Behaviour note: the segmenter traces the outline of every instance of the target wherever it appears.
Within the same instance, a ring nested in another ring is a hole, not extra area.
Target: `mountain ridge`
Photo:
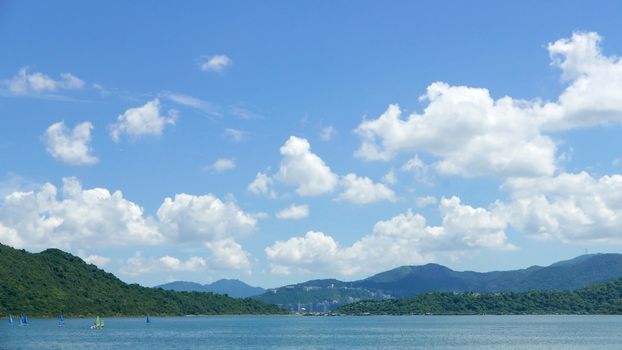
[[[314,280],[272,289],[265,293],[254,298],[279,305],[298,312],[302,306],[305,310],[322,311],[328,307],[332,310],[341,305],[362,300],[376,300],[409,297],[431,292],[522,292],[532,290],[573,290],[597,283],[622,278],[622,254],[610,253],[582,255],[571,259],[559,261],[547,266],[533,266],[523,269],[484,272],[466,271],[455,271],[445,266],[433,263],[422,265],[402,266],[372,275],[364,279],[348,282],[332,279]]]
[[[175,281],[156,286],[156,288],[161,288],[166,290],[181,291],[209,292],[226,295],[236,298],[246,298],[255,296],[264,293],[266,290],[260,287],[254,287],[247,284],[242,281],[235,279],[220,279],[216,281],[208,284],[203,284],[187,281]]]

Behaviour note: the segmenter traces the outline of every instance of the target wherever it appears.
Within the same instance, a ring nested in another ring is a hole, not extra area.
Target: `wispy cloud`
[[[217,105],[207,101],[188,95],[172,92],[164,92],[159,95],[181,105],[193,108],[205,113],[206,114],[213,117],[222,118],[223,114],[219,111],[219,107]]]
[[[230,170],[234,169],[236,166],[235,159],[233,158],[220,158],[210,165],[204,167],[204,170],[217,173],[221,173]]]
[[[321,130],[320,135],[321,140],[326,141],[330,141],[337,133],[337,131],[335,127],[333,126],[328,126],[326,127],[325,127]]]
[[[248,132],[246,131],[230,128],[225,128],[223,133],[225,137],[232,141],[237,143],[242,142],[246,140],[248,136]]]
[[[236,105],[230,105],[228,108],[228,113],[237,118],[245,120],[257,119],[261,119],[264,117],[260,114],[255,112],[248,109],[247,108]]]
[[[202,71],[210,72],[211,71],[219,73],[223,72],[224,69],[232,64],[232,60],[228,56],[221,54],[218,55],[210,56],[204,58],[200,64],[200,67]]]

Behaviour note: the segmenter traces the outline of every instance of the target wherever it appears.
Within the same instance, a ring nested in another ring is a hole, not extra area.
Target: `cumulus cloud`
[[[92,150],[90,146],[92,125],[90,122],[84,122],[75,126],[73,130],[68,130],[63,121],[60,121],[49,126],[42,138],[48,152],[55,158],[71,165],[85,165],[97,163],[98,159],[92,155]]]
[[[70,73],[61,73],[61,79],[55,80],[47,75],[40,72],[29,73],[29,67],[22,67],[15,76],[5,82],[10,92],[16,95],[21,95],[36,94],[48,92],[54,92],[60,90],[71,90],[84,88],[85,84],[82,80]]]
[[[18,248],[26,247],[26,243],[14,228],[6,227],[0,221],[0,242],[7,245]]]
[[[213,269],[231,269],[242,270],[250,273],[251,264],[249,258],[249,254],[243,249],[241,245],[232,239],[229,238],[220,240],[208,242],[206,244],[207,248],[212,252],[212,256],[210,257],[208,262]]]
[[[338,195],[337,200],[346,201],[357,204],[367,204],[380,201],[395,201],[396,197],[394,192],[384,184],[380,183],[374,183],[369,177],[360,177],[351,173],[341,178],[341,186],[345,189]]]
[[[159,98],[148,102],[144,106],[127,109],[122,115],[117,116],[117,122],[109,126],[110,137],[117,143],[123,133],[134,139],[144,136],[157,136],[161,135],[166,125],[169,124],[174,125],[177,118],[177,111],[171,110],[167,116],[161,115],[161,108]]]
[[[291,136],[280,149],[280,152],[283,157],[280,166],[279,171],[275,176],[276,179],[288,185],[295,186],[298,194],[302,196],[315,196],[333,191],[338,183],[338,178],[324,162],[321,158],[311,151],[309,142],[303,138]]]
[[[548,130],[565,130],[574,128],[622,122],[622,101],[616,92],[622,90],[622,58],[614,56],[607,57],[602,54],[600,44],[602,37],[596,33],[574,33],[571,38],[561,39],[548,45],[548,49],[553,65],[561,69],[563,79],[570,83],[559,97],[557,102],[545,104],[539,112],[544,128]]]
[[[167,197],[156,213],[162,228],[173,239],[184,242],[195,241],[216,241],[231,238],[242,237],[256,229],[257,219],[252,215],[243,211],[233,202],[224,202],[212,194],[198,196],[181,193],[183,194],[176,194],[174,198]]]
[[[208,72],[212,71],[215,72],[220,73],[228,66],[232,65],[232,60],[228,56],[224,55],[216,55],[208,57],[200,64],[201,70]]]
[[[367,204],[384,200],[395,201],[395,194],[385,183],[374,183],[369,177],[361,177],[351,173],[341,177],[333,172],[327,164],[316,154],[312,152],[308,140],[294,136],[290,136],[280,149],[282,157],[279,170],[275,175],[271,176],[259,172],[252,183],[248,186],[248,190],[256,194],[263,194],[275,198],[275,193],[271,188],[276,180],[283,184],[295,187],[297,195],[304,196],[316,196],[332,192],[339,187],[342,191],[335,200],[361,204]],[[390,177],[385,177],[384,181],[396,181],[395,176],[391,172]]]
[[[308,205],[304,204],[305,205],[299,205],[293,204],[289,206],[289,207],[279,211],[276,213],[276,217],[280,219],[300,219],[308,217],[309,213],[309,209]]]
[[[273,179],[265,173],[258,172],[254,180],[248,185],[247,190],[252,193],[260,195],[264,195],[271,198],[276,198],[276,192],[271,188],[273,185]]]
[[[569,243],[622,243],[622,236],[619,229],[622,225],[622,175],[603,176],[597,179],[584,172],[574,174],[566,172],[554,177],[534,178],[517,178],[507,180],[503,187],[512,196],[509,201],[497,201],[494,206],[494,211],[520,232],[530,237],[540,239],[556,239]]]
[[[444,221],[441,226],[429,226],[424,217],[409,210],[388,220],[376,223],[371,233],[364,236],[350,246],[342,246],[330,236],[322,232],[311,231],[300,237],[293,237],[285,241],[278,241],[265,249],[273,273],[288,274],[295,271],[313,273],[337,273],[348,276],[364,273],[370,273],[401,265],[422,263],[433,260],[437,254],[460,255],[476,252],[483,249],[502,250],[512,250],[517,248],[508,242],[504,230],[507,223],[486,209],[463,205],[457,197],[442,198],[439,209]]]
[[[227,239],[207,243],[206,247],[211,251],[212,255],[208,257],[191,256],[184,260],[168,255],[160,257],[146,257],[139,251],[125,261],[125,263],[120,270],[121,273],[132,277],[153,273],[158,273],[170,271],[179,272],[199,272],[211,270],[241,270],[250,273],[251,265],[248,254],[238,243],[231,239]]]
[[[370,160],[389,160],[401,152],[418,151],[428,152],[439,159],[434,165],[441,174],[452,175],[474,176],[491,174],[503,176],[514,175],[551,175],[555,169],[555,144],[549,137],[543,136],[522,105],[508,97],[493,101],[487,89],[479,89],[462,86],[450,86],[444,83],[435,83],[429,86],[425,98],[430,102],[423,114],[412,114],[405,120],[400,117],[402,113],[398,105],[391,105],[384,114],[377,119],[363,121],[355,131],[362,137],[363,143],[355,155]]]
[[[388,160],[400,153],[423,151],[437,158],[434,168],[442,174],[468,176],[495,175],[504,177],[517,176],[552,176],[556,169],[555,157],[556,143],[544,132],[611,123],[619,123],[622,119],[622,103],[616,94],[622,87],[622,62],[620,58],[603,56],[600,50],[600,36],[595,33],[574,33],[570,39],[562,39],[548,45],[553,64],[562,70],[562,76],[570,83],[555,102],[544,103],[539,100],[526,101],[505,97],[494,100],[487,89],[462,86],[453,86],[440,82],[431,84],[422,98],[429,103],[421,114],[414,113],[404,119],[398,105],[392,105],[377,119],[363,121],[355,130],[363,140],[355,155],[367,160]]]
[[[235,159],[231,158],[219,158],[212,164],[206,167],[205,166],[205,170],[212,171],[217,173],[221,173],[230,170],[234,169],[236,166]]]
[[[164,237],[159,230],[156,222],[151,218],[143,216],[143,210],[139,205],[124,198],[121,191],[111,192],[103,188],[83,189],[76,178],[64,178],[61,194],[53,184],[47,183],[37,190],[28,192],[13,192],[5,197],[0,208],[0,223],[9,230],[0,235],[14,246],[20,248],[42,248],[55,247],[66,249],[104,245],[145,244],[156,244],[164,241]]]
[[[204,269],[208,264],[205,258],[198,257],[194,256],[189,258],[185,261],[181,261],[180,259],[173,257],[167,255],[158,259],[158,262],[168,269],[174,271],[198,271]]]
[[[145,215],[141,206],[124,198],[120,191],[111,192],[104,188],[83,189],[77,178],[64,178],[61,190],[49,183],[40,186],[34,191],[14,191],[5,196],[0,205],[0,242],[15,247],[35,250],[53,247],[75,252],[87,262],[102,267],[110,262],[109,258],[92,254],[86,254],[83,249],[119,246],[172,244],[178,246],[202,244],[209,255],[203,258],[191,257],[184,261],[168,256],[159,258],[143,257],[140,251],[126,261],[121,272],[131,276],[158,271],[191,271],[207,269],[217,270],[232,269],[249,272],[251,267],[250,256],[236,240],[246,236],[256,229],[257,223],[262,214],[252,214],[244,211],[231,201],[223,201],[210,194],[199,196],[178,193],[174,198],[166,198],[158,209],[156,218]]]

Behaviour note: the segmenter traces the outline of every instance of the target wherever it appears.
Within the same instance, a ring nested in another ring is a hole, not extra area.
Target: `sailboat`
[[[58,319],[58,327],[63,327],[65,323],[63,314],[60,314],[59,318]]]
[[[95,323],[89,328],[93,329],[97,329],[97,330],[105,328],[104,327],[104,322],[99,318],[101,317],[97,316],[96,319]]]
[[[146,319],[146,324],[150,324],[151,323],[150,316],[151,315],[147,314]]]
[[[20,315],[20,321],[19,325],[22,326],[27,326],[29,324],[28,321],[27,316],[25,314],[21,314],[23,315]]]
[[[8,317],[8,324],[12,326],[13,324],[13,318],[11,314],[9,314]]]

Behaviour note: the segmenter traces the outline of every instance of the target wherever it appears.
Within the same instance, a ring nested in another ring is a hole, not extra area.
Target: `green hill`
[[[445,314],[622,314],[622,280],[616,280],[571,291],[540,291],[518,292],[479,293],[471,292],[435,292],[407,298],[381,301],[364,301],[343,306],[336,311],[340,313],[351,315],[372,315]]]
[[[57,249],[50,249],[35,254],[13,248],[0,244],[0,315],[25,313],[32,316],[52,316],[61,313],[77,316],[108,315],[143,315],[148,313],[152,315],[221,314],[276,314],[285,312],[273,305],[250,299],[236,299],[212,293],[166,291],[161,289],[143,287],[136,284],[126,284],[113,275],[86,263],[77,257]]]

